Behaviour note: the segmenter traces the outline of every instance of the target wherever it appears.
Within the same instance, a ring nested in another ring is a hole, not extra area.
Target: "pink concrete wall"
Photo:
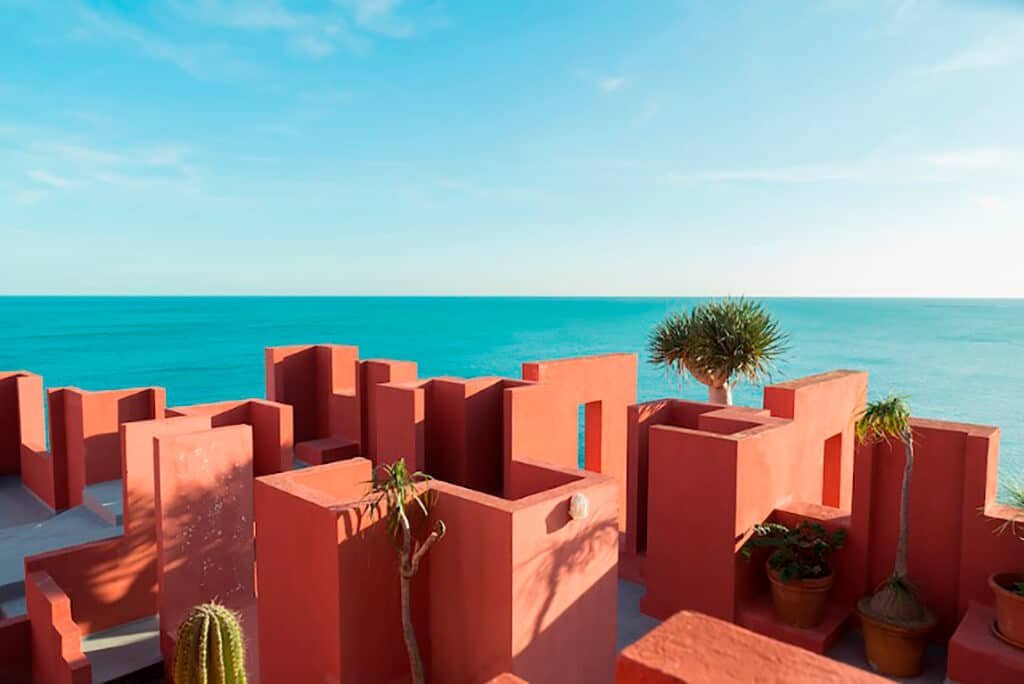
[[[445,601],[430,601],[432,674],[435,681],[483,681],[507,671],[531,681],[611,682],[615,648],[615,612],[617,577],[617,497],[614,482],[607,477],[580,474],[565,484],[510,502],[443,482],[431,483],[438,496],[433,516],[446,522],[449,535],[430,552],[430,597],[445,596]],[[536,463],[512,464],[512,491],[536,489],[539,469],[552,467]],[[580,492],[590,499],[590,515],[582,521],[568,520],[569,498]],[[565,659],[564,652],[587,651],[586,659]],[[560,478],[573,478],[572,471],[561,470]],[[515,482],[517,476],[529,480],[526,484]]]
[[[26,574],[26,594],[27,612],[31,627],[31,661],[32,681],[49,684],[91,684],[92,678],[91,666],[81,650],[81,631],[72,618],[69,598],[46,572],[39,571]]]
[[[35,374],[19,371],[0,373],[0,429],[0,470],[0,474],[20,475],[24,486],[53,510],[67,509],[67,463],[64,448],[65,423],[63,406],[64,390],[50,390],[50,419],[51,442],[55,447],[52,454],[46,449],[43,390],[43,378]]]
[[[0,680],[12,684],[31,684],[32,659],[31,626],[27,614],[15,617],[0,619]]]
[[[910,506],[909,574],[939,619],[938,635],[950,636],[973,600],[991,606],[993,599],[985,581],[990,573],[1024,569],[1024,544],[1010,534],[992,534],[1004,521],[1020,514],[1017,510],[995,503],[999,436],[998,428],[919,419],[914,420],[915,457]],[[856,487],[858,496],[853,512],[853,536],[869,540],[859,564],[867,573],[862,585],[869,591],[891,573],[897,537],[899,488],[905,463],[903,447],[883,443],[858,450]]]
[[[504,393],[504,461],[506,483],[510,476],[508,472],[511,463],[517,461],[537,461],[563,468],[577,469],[578,465],[577,422],[578,408],[571,397],[567,397],[568,389],[550,384],[528,383],[520,386],[505,388]]]
[[[440,482],[434,516],[447,524],[447,536],[431,550],[429,560],[430,619],[429,623],[432,682],[465,682],[484,681],[505,671],[511,671],[513,627],[512,622],[513,543],[512,512],[507,506],[495,505],[491,497]]]
[[[627,529],[627,407],[636,402],[637,375],[637,354],[607,354],[573,358],[523,363],[521,376],[526,380],[555,385],[563,390],[565,399],[573,408],[585,403],[586,437],[585,457],[586,469],[612,476],[619,484],[619,523],[621,532]]]
[[[721,684],[745,684],[749,682],[785,682],[789,684],[881,684],[888,680],[870,673],[790,645],[773,640],[720,620],[693,611],[683,611],[673,616],[623,651],[618,657],[615,680],[617,684],[696,684],[706,682]]]
[[[612,479],[577,481],[556,484],[547,473],[532,488],[538,492],[518,502],[523,506],[513,512],[512,555],[512,672],[530,681],[588,684],[613,681],[616,647],[617,568],[619,535],[617,486]],[[583,494],[590,503],[587,518],[574,521],[569,516],[568,498],[574,494]],[[513,463],[513,487],[520,477],[534,477],[543,469],[537,464]],[[585,653],[584,657],[566,658],[566,652]]]
[[[121,478],[120,465],[119,424],[126,422],[164,417],[166,401],[164,388],[149,388],[92,392],[67,387],[65,391],[65,406],[66,442],[68,469],[68,502],[70,506],[81,505],[83,490],[88,485]]]
[[[652,426],[649,431],[648,531],[647,535],[646,592],[640,604],[642,611],[664,620],[683,607],[730,620],[734,618],[734,570],[736,495],[738,443],[728,436],[701,433],[671,426]],[[694,507],[699,503],[702,510],[695,514]]]
[[[25,559],[26,574],[43,572],[52,577],[70,599],[74,620],[85,635],[90,633],[154,615],[157,611],[156,537],[154,511],[154,437],[209,427],[209,420],[206,416],[125,423],[120,426],[123,472],[122,490],[124,534],[119,537],[59,549]]]
[[[696,429],[654,424],[636,425],[634,461],[640,462],[640,435],[645,427],[648,433],[647,593],[640,605],[644,611],[662,619],[682,609],[693,609],[728,620],[736,619],[736,554],[750,528],[767,519],[777,509],[793,501],[820,504],[827,498],[840,501],[848,510],[853,499],[853,428],[866,399],[866,373],[838,371],[765,388],[765,410],[736,407],[684,412],[682,422],[696,418]],[[826,492],[825,462],[834,462],[839,451],[838,491],[833,487]],[[675,419],[662,405],[647,412],[635,410],[630,415],[639,421],[658,415]],[[844,446],[835,449],[834,435],[840,435]]]
[[[302,441],[323,436],[319,434],[319,411],[317,404],[319,397],[317,390],[317,353],[315,347],[306,345],[284,347],[273,347],[265,349],[266,396],[268,400],[292,405],[294,412],[294,436],[296,440]]]
[[[17,380],[25,375],[20,372],[1,372],[0,377],[0,425],[5,426],[0,432],[0,476],[7,475],[16,475],[20,473],[21,446],[22,441],[18,427],[22,419]]]
[[[256,622],[249,617],[255,612],[252,429],[247,425],[232,425],[202,431],[158,436],[155,440],[155,498],[159,589],[158,604],[162,635],[173,635],[189,610],[197,604],[215,600],[243,615],[242,628],[250,645],[257,644]],[[248,667],[255,671],[256,647],[247,651]],[[165,662],[170,663],[174,654],[164,651]],[[165,637],[163,646],[170,645]]]
[[[318,430],[320,435],[336,437],[356,442],[361,442],[362,410],[358,348],[353,346],[321,345],[316,348],[317,354]]]
[[[297,442],[333,436],[359,441],[361,421],[358,397],[358,348],[353,346],[329,345],[301,345],[286,347],[272,347],[265,350],[267,400],[291,405],[294,409],[294,435]]]
[[[413,462],[436,478],[480,491],[498,495],[502,494],[506,456],[505,391],[525,385],[519,381],[493,377],[468,379],[436,378],[424,381],[379,384],[376,413],[379,457],[389,462],[400,458]]]
[[[514,462],[510,487],[524,497],[508,501],[436,480],[429,485],[437,497],[432,519],[444,519],[449,533],[426,556],[415,583],[413,600],[419,638],[431,681],[480,682],[509,671],[532,681],[610,682],[614,658],[617,537],[615,484],[608,478],[566,470],[547,473],[548,465]],[[407,676],[404,658],[380,658],[379,653],[402,653],[395,552],[386,529],[375,516],[364,514],[361,498],[366,492],[371,463],[363,458],[257,479],[256,494],[261,666],[265,682],[286,676],[304,681],[392,681]],[[591,501],[591,514],[583,521],[568,520],[568,500],[579,491]],[[564,658],[564,653],[585,646],[589,654],[586,662]],[[297,620],[312,627],[300,632],[292,628]],[[301,647],[305,658],[297,663],[292,654]],[[418,536],[427,533],[429,521],[423,521]]]
[[[425,469],[426,431],[426,382],[407,382],[401,383],[383,384],[379,387],[376,414],[376,439],[379,462],[392,462],[402,459],[414,472]]]
[[[415,381],[417,377],[417,366],[416,362],[383,360],[368,360],[360,363],[360,386],[365,394],[365,400],[361,416],[362,421],[361,430],[363,445],[363,456],[378,464],[378,437],[377,433],[378,415],[378,404],[381,400],[382,385],[389,383],[398,383]]]
[[[256,479],[255,502],[259,540],[257,544],[259,623],[261,677],[267,682],[286,681],[399,681],[409,676],[402,640],[396,553],[384,524],[373,516],[364,514],[362,499],[372,472],[370,460],[356,458],[312,469],[307,469]],[[426,628],[426,613],[429,602],[426,585],[427,569],[425,564],[414,582],[416,611],[421,650],[429,660],[429,641]]]
[[[271,348],[266,349],[267,398],[292,405],[295,410],[295,440],[300,442],[331,438],[358,445],[358,452],[376,462],[378,450],[377,407],[381,385],[416,380],[417,366],[412,362],[381,360],[358,360],[358,347],[337,345],[315,345]]]
[[[292,469],[294,454],[293,407],[287,404],[257,399],[249,399],[167,408],[167,416],[210,416],[213,428],[234,425],[250,425],[253,435],[253,468],[257,476],[281,472]]]
[[[645,552],[647,545],[647,518],[649,467],[649,429],[656,424],[696,429],[699,415],[720,408],[710,404],[666,399],[629,406],[627,410],[627,514],[625,544],[624,550],[632,553]]]

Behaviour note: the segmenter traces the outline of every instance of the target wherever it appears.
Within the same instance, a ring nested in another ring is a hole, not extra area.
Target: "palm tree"
[[[775,363],[786,352],[788,336],[780,330],[779,324],[761,303],[743,298],[726,298],[700,304],[687,311],[672,313],[655,327],[649,337],[648,346],[651,363],[684,377],[687,373],[709,388],[709,402],[731,406],[733,385],[742,378],[754,384],[768,378]]]
[[[903,623],[921,622],[927,619],[928,614],[914,587],[908,579],[908,545],[909,527],[908,518],[910,485],[914,461],[913,438],[910,422],[911,412],[908,404],[904,398],[896,395],[889,395],[883,399],[870,402],[856,424],[856,437],[861,443],[888,442],[895,439],[903,443],[905,450],[905,463],[900,500],[898,541],[894,566],[891,576],[876,589],[868,604],[870,611],[880,618]]]
[[[423,472],[410,472],[402,459],[392,464],[381,464],[374,469],[371,485],[371,500],[367,505],[367,512],[378,512],[381,504],[385,505],[388,529],[395,541],[400,563],[401,609],[404,639],[408,654],[413,684],[425,684],[425,675],[412,620],[411,603],[411,581],[418,571],[420,562],[432,546],[444,536],[446,529],[443,521],[437,521],[434,529],[423,542],[414,542],[409,512],[419,509],[426,518],[433,501],[432,492],[423,487],[431,478]]]

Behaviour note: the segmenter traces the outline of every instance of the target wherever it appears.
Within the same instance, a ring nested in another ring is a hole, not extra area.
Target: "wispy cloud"
[[[974,47],[960,52],[930,67],[928,71],[934,74],[942,74],[995,67],[1005,66],[1016,60],[1019,54],[1020,47],[995,43]]]
[[[669,180],[679,183],[696,182],[724,183],[733,182],[741,182],[795,184],[817,183],[844,180],[860,180],[867,177],[867,168],[861,164],[809,164],[789,166],[756,168],[731,169],[702,171],[686,174],[672,173],[668,175]]]
[[[334,54],[339,46],[360,55],[368,48],[366,41],[354,35],[340,12],[328,6],[324,12],[297,11],[290,9],[277,0],[242,1],[238,0],[204,0],[197,4],[176,1],[173,6],[178,15],[187,21],[217,28],[248,32],[277,32],[283,35],[288,46],[297,52],[312,58],[324,58]]]
[[[27,177],[38,183],[51,187],[61,189],[70,187],[74,185],[73,181],[58,175],[42,170],[30,170],[26,172]]]
[[[342,0],[340,4],[351,9],[355,23],[361,28],[367,31],[395,38],[406,38],[415,34],[417,30],[415,23],[407,17],[400,14],[399,9],[402,4],[402,0]]]
[[[199,45],[173,42],[149,32],[111,12],[102,14],[82,4],[78,9],[81,23],[74,35],[81,40],[105,39],[121,41],[134,47],[142,54],[152,59],[169,63],[198,79],[240,78],[250,75],[252,68],[233,55],[222,46],[214,44]]]
[[[942,75],[1004,67],[1018,61],[1024,54],[1024,24],[1018,21],[1009,24],[999,31],[988,36],[979,42],[956,52],[926,68],[925,72],[932,75]]]
[[[607,93],[618,91],[626,84],[625,78],[618,76],[612,76],[599,79],[597,85],[599,89]]]
[[[749,183],[806,184],[842,182],[894,184],[939,183],[961,179],[967,174],[997,171],[1001,174],[1018,168],[1022,157],[1007,148],[980,148],[948,151],[920,156],[888,157],[871,156],[863,159],[840,162],[814,163],[793,165],[703,170],[687,173],[671,173],[666,176],[670,182],[680,184],[705,183]]]
[[[889,0],[889,6],[890,12],[885,27],[886,33],[895,34],[901,33],[914,25],[915,22],[922,13],[925,5],[930,4],[923,0]]]
[[[206,23],[247,30],[293,29],[303,22],[303,17],[291,11],[275,0],[248,0],[244,2],[223,2],[216,0],[201,0],[196,3],[173,2],[172,4],[180,14],[194,17]]]
[[[58,192],[75,192],[100,185],[114,185],[136,189],[150,189],[166,193],[194,192],[199,189],[202,172],[193,159],[190,146],[175,142],[133,143],[101,147],[66,138],[64,133],[43,128],[20,127],[16,136],[0,125],[0,147],[11,161],[23,170],[26,185],[21,191],[25,194],[16,198],[21,203],[35,204]]]
[[[618,74],[597,73],[584,69],[575,69],[571,71],[572,76],[579,80],[584,82],[604,93],[614,93],[626,86],[627,80],[625,76]]]
[[[987,148],[967,149],[950,151],[926,157],[927,162],[933,166],[942,168],[964,170],[980,170],[1006,168],[1014,161],[1015,155],[1008,149],[996,147],[985,147]]]

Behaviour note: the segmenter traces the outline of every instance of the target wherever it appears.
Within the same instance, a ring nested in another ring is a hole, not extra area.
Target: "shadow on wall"
[[[83,636],[157,614],[161,603],[169,600],[180,606],[217,599],[240,611],[243,607],[238,595],[240,587],[248,586],[248,602],[253,604],[254,564],[250,561],[248,570],[224,580],[222,559],[253,554],[252,518],[249,514],[249,535],[223,535],[220,531],[233,528],[225,524],[225,517],[234,516],[231,507],[223,505],[224,482],[236,482],[245,477],[245,495],[251,503],[251,467],[233,465],[204,487],[183,487],[165,510],[162,531],[157,529],[155,497],[143,487],[131,488],[131,506],[126,507],[126,533],[120,537],[58,550],[25,559],[26,572],[45,571],[70,599],[72,618]],[[163,570],[163,581],[158,596],[158,574],[157,537],[161,535],[189,539],[189,554],[175,557]],[[62,657],[60,653],[49,649],[54,645],[33,643],[32,648],[38,658],[51,662]],[[254,616],[248,624],[242,624],[248,639],[255,646],[256,625]],[[32,620],[46,620],[46,615],[29,615]]]

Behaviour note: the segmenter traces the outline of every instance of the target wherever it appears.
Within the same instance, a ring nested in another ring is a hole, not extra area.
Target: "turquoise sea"
[[[684,298],[521,298],[193,297],[0,297],[0,370],[26,369],[43,375],[46,385],[101,389],[154,385],[167,387],[169,405],[263,396],[263,346],[328,342],[360,345],[362,358],[379,357],[419,361],[420,376],[518,375],[522,361],[616,351],[644,352],[646,336],[652,325],[669,311],[700,300]],[[791,350],[775,377],[776,381],[837,368],[869,370],[872,395],[894,390],[908,395],[917,416],[999,425],[1002,429],[1001,474],[1024,472],[1024,300],[770,299],[765,301],[790,334]],[[644,400],[667,396],[706,398],[702,385],[670,379],[644,362],[640,363],[639,398]],[[760,405],[760,388],[742,386],[736,393],[736,403]]]

